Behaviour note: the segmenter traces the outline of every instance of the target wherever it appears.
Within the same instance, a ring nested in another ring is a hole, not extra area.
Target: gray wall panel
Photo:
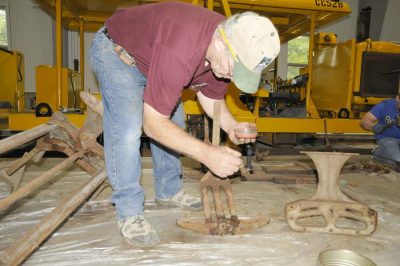
[[[30,0],[9,0],[10,22],[11,26],[10,33],[12,47],[9,47],[13,50],[18,50],[24,54],[25,66],[25,92],[34,92],[36,89],[35,80],[35,68],[39,65],[53,65],[53,30],[52,26],[53,20]]]
[[[393,41],[400,42],[400,38],[399,21],[400,5],[400,1],[398,0],[389,0],[387,9],[385,14],[382,31],[381,32],[380,40],[389,41]]]
[[[383,25],[383,23],[388,4],[388,0],[360,0],[359,6],[359,10],[360,12],[362,8],[371,7],[372,9],[371,13],[370,30],[370,35],[369,35],[372,40],[380,40],[381,33]]]
[[[90,49],[95,33],[85,33],[84,35],[85,69],[84,68],[85,76],[85,90],[92,92],[98,92],[99,90],[97,81],[94,74],[91,69],[90,64]],[[76,59],[80,60],[80,42],[79,33],[72,31],[68,32],[68,67],[73,70],[73,60]]]
[[[333,22],[332,24],[322,27],[317,30],[317,32],[329,32],[336,33],[338,38],[338,41],[341,42],[346,41],[353,38],[356,38],[356,33],[358,13],[359,0],[344,0],[344,2],[348,3],[352,11],[352,13],[336,22]]]

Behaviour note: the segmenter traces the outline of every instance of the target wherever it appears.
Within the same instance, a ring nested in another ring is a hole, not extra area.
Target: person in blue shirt
[[[383,101],[376,105],[364,116],[360,122],[360,125],[363,129],[372,131],[375,135],[378,147],[373,152],[373,160],[392,166],[399,167],[400,165],[400,129],[399,125],[400,117],[400,94],[394,99],[388,99]]]

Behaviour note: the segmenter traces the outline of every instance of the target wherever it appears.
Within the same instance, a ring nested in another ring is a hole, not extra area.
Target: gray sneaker
[[[128,220],[122,220],[117,222],[120,232],[124,239],[135,246],[140,247],[152,247],[157,245],[161,242],[156,232],[150,224],[146,220],[143,215],[139,215],[126,219]]]
[[[164,207],[181,207],[186,208],[192,210],[201,210],[203,207],[201,199],[199,197],[195,197],[189,194],[186,194],[183,189],[176,194],[170,198],[164,199],[156,199],[155,201],[157,205]]]

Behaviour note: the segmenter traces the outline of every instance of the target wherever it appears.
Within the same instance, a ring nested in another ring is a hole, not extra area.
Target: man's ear
[[[220,52],[221,51],[225,50],[225,42],[220,38],[215,38],[214,45],[215,49]]]

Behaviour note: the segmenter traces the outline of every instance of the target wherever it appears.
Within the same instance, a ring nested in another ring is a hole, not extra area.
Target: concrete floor
[[[192,212],[179,209],[162,209],[155,206],[152,184],[151,159],[143,158],[144,166],[142,182],[147,194],[145,206],[146,216],[160,234],[161,244],[151,249],[134,248],[122,240],[117,229],[115,219],[115,211],[109,200],[111,189],[107,188],[96,199],[85,204],[60,228],[26,261],[24,265],[251,265],[269,265],[273,266],[288,265],[316,265],[318,254],[325,249],[349,249],[368,257],[380,266],[400,266],[400,192],[400,174],[393,172],[382,175],[358,172],[342,174],[340,184],[343,191],[349,196],[370,206],[378,212],[378,228],[371,236],[355,236],[321,233],[300,233],[292,231],[287,225],[285,215],[285,205],[289,202],[310,197],[315,192],[316,184],[307,184],[285,185],[262,181],[257,182],[234,180],[233,185],[234,195],[240,217],[249,217],[261,213],[270,217],[270,224],[248,234],[233,236],[206,236],[182,229],[176,225],[176,218],[190,216],[201,216],[203,212]],[[5,215],[0,216],[0,252],[35,225],[72,191],[81,185],[89,177],[80,168],[75,167],[56,176],[44,187],[19,202]],[[30,165],[25,175],[24,184],[62,159],[42,159],[41,165]],[[184,187],[187,192],[199,195],[198,180],[185,176]],[[0,198],[5,197],[8,193],[4,183],[0,183]],[[185,167],[199,166],[184,159]],[[283,160],[279,157],[270,157],[269,161]],[[301,160],[311,162],[304,155]],[[287,157],[284,160],[300,159]]]

